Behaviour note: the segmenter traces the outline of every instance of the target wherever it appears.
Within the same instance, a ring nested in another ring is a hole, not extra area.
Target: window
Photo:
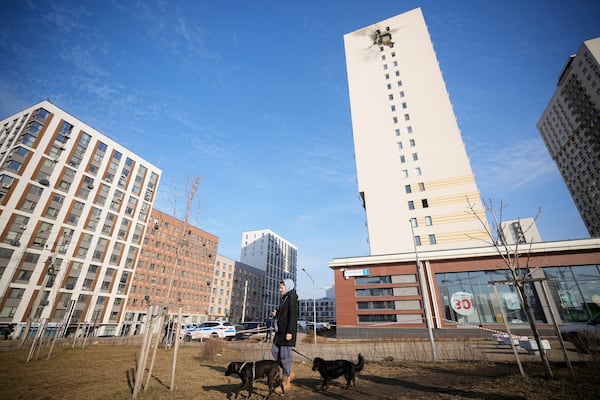
[[[411,134],[412,132],[413,134],[413,128],[411,126],[407,126],[407,133]]]
[[[421,174],[421,169],[420,167],[416,167],[415,170],[415,174],[416,176],[420,176]]]
[[[390,78],[389,74],[385,74],[385,79],[387,80],[391,79]]]
[[[418,227],[418,225],[417,218],[411,218],[410,221],[412,227]]]
[[[405,121],[409,121],[410,119],[410,118],[409,114],[404,114],[404,119]]]
[[[388,97],[388,98],[391,102],[394,98],[393,94],[389,94]]]
[[[400,81],[397,81],[397,86],[400,87],[402,86],[402,81],[398,80]]]
[[[17,299],[21,299],[23,296],[25,290],[23,289],[16,288],[12,288],[9,293],[9,294],[8,298]]]
[[[418,161],[418,154],[416,153],[412,153],[412,157],[413,161]]]
[[[403,148],[403,144],[400,140],[400,142],[397,142],[397,146],[398,150],[404,149]]]
[[[396,106],[395,105],[391,105],[390,109],[391,109],[392,112],[395,112],[396,110]]]
[[[398,118],[397,117],[393,117],[393,123],[396,124],[398,123]]]
[[[411,147],[414,147],[415,145],[415,141],[414,139],[410,139],[409,143]]]
[[[70,188],[71,184],[71,183],[64,180],[61,180],[58,186],[61,189],[66,191]]]
[[[405,95],[404,91],[400,91],[399,94],[399,95],[401,98],[405,97]]]
[[[422,199],[422,207],[424,208],[428,208],[428,200],[426,199]]]
[[[409,185],[405,185],[405,191],[407,194],[412,192],[410,184]]]
[[[421,191],[425,191],[425,186],[423,182],[419,182],[421,183],[418,183],[419,189]]]
[[[379,310],[377,309],[386,310],[394,310],[395,308],[394,304],[395,305],[394,301],[371,301],[367,302],[357,302],[357,306],[358,310]]]
[[[404,169],[403,171],[402,169],[402,174],[403,178],[408,178],[408,170]]]
[[[388,65],[386,64],[384,64],[383,67],[384,70],[387,70],[388,69]]]
[[[77,225],[78,222],[80,217],[79,215],[71,213],[68,217],[67,219],[68,223],[75,225]]]
[[[408,103],[404,102],[401,104],[402,108],[402,109],[406,109],[407,108],[407,104]]]
[[[392,283],[392,277],[388,275],[389,276],[377,276],[361,277],[357,277],[355,280],[355,285],[363,285],[384,284],[388,284]]]
[[[409,210],[413,210],[415,209],[414,202],[415,201],[410,200],[412,201],[408,201],[408,208]]]
[[[57,208],[53,207],[49,207],[46,211],[45,217],[55,219],[57,216],[59,212],[59,211]]]
[[[36,139],[36,136],[34,136],[28,133],[24,133],[21,140],[21,144],[31,147],[33,147],[34,144]]]
[[[425,223],[427,226],[431,226],[432,224],[432,220],[431,216],[425,216]]]
[[[391,90],[392,89],[392,85],[388,83],[386,86],[388,90]]]
[[[356,292],[356,296],[359,297],[365,297],[386,296],[393,296],[393,288],[373,288],[371,289],[357,289]]]
[[[419,237],[418,235],[414,237],[416,246],[420,246],[422,245],[420,235]]]
[[[400,161],[401,163],[405,163],[405,156],[403,155],[400,156]]]
[[[22,164],[14,160],[9,160],[7,164],[6,163],[6,167],[16,172],[18,172],[20,169],[22,165]]]
[[[0,317],[7,318],[12,318],[16,313],[17,307],[13,306],[5,306],[0,312]]]
[[[27,199],[26,199],[23,203],[20,209],[26,211],[32,211],[35,207],[37,204],[38,203],[31,200]]]
[[[429,243],[433,245],[437,243],[436,240],[436,238],[434,234],[430,234],[429,237]]]

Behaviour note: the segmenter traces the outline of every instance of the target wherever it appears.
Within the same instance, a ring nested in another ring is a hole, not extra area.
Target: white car
[[[572,323],[559,326],[560,332],[563,340],[571,342],[576,347],[579,352],[588,353],[600,346],[600,313],[599,313],[585,323]]]
[[[208,321],[200,324],[198,327],[186,330],[183,337],[185,341],[195,340],[199,340],[211,338],[218,338],[228,340],[232,340],[236,334],[235,326],[231,322],[212,321]]]

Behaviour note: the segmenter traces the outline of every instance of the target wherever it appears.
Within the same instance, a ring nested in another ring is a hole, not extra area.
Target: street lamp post
[[[409,220],[413,242],[416,264],[417,271],[420,283],[421,293],[422,296],[426,323],[430,341],[431,346],[432,358],[433,362],[437,362],[437,355],[433,333],[432,328],[432,320],[431,313],[429,308],[429,304],[428,295],[426,294],[425,279],[422,266],[419,260],[416,239],[414,233],[414,228],[412,223],[413,222]]]
[[[312,282],[313,286],[313,327],[314,343],[316,346],[317,340],[316,336],[317,336],[316,315],[316,309],[315,288],[315,282],[314,280],[306,270],[305,268],[302,268],[302,272],[303,270]]]

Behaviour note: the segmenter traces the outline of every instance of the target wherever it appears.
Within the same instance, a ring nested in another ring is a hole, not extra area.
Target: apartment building
[[[500,244],[515,245],[513,244],[526,245],[527,243],[542,242],[541,236],[538,230],[535,218],[528,217],[520,219],[503,221],[499,223],[497,239],[498,243]]]
[[[595,237],[600,236],[600,37],[583,42],[576,54],[570,56],[559,76],[556,90],[537,124],[537,128],[571,195],[590,236]]]
[[[326,298],[310,299],[299,299],[299,320],[306,321],[307,326],[312,326],[314,319],[315,313],[316,311],[316,318],[317,324],[322,322],[331,324],[336,322],[336,301],[335,297],[324,297]]]
[[[223,257],[217,255],[216,260],[211,288],[211,292],[208,317],[212,320],[229,320],[231,313],[231,302],[235,269],[235,265],[230,262],[222,262],[227,260]]]
[[[82,326],[93,326],[94,334],[117,335],[124,320],[127,296],[131,288],[135,269],[142,246],[161,173],[159,168],[48,101],[42,101],[2,120],[0,128],[0,323],[19,323],[16,335],[26,322],[48,322],[49,329],[72,330]]]
[[[428,250],[480,246],[480,239],[486,238],[479,218],[487,224],[485,212],[440,68],[421,9],[417,8],[344,35],[345,52],[358,185],[366,215],[370,251],[371,255],[399,253],[412,250],[415,244],[423,250]]]
[[[297,247],[287,240],[268,229],[245,231],[242,235],[242,240],[240,262],[257,268],[265,272],[264,283],[264,300],[261,320],[267,318],[270,312],[278,307],[281,296],[279,293],[279,282],[284,279],[292,279],[295,283],[297,279]]]
[[[170,317],[181,312],[184,323],[196,323],[205,321],[227,313],[229,288],[221,282],[227,279],[227,271],[216,265],[218,246],[218,237],[177,218],[156,209],[152,209],[149,226],[146,232],[128,297],[125,316],[120,335],[127,335],[140,333],[150,306],[162,307]],[[213,304],[223,304],[223,309],[213,308]],[[219,293],[224,299],[218,300]]]
[[[226,261],[234,266],[234,275],[231,299],[231,308],[230,316],[232,321],[237,323],[251,321],[263,321],[265,318],[263,307],[264,307],[264,295],[265,271],[231,259]]]

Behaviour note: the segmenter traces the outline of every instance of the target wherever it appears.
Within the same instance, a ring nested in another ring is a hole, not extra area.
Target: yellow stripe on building
[[[442,233],[436,234],[437,243],[440,244],[454,242],[463,242],[468,239],[478,240],[482,240],[482,246],[486,243],[490,241],[489,235],[482,229],[480,230],[474,230],[459,232],[446,233]]]
[[[431,207],[447,205],[455,204],[460,203],[464,203],[467,201],[471,203],[476,203],[481,201],[479,192],[469,192],[467,193],[463,193],[448,195],[447,196],[433,197],[428,198],[429,206]]]
[[[471,175],[466,175],[468,176],[463,176],[437,180],[429,181],[425,182],[425,186],[426,190],[435,190],[450,187],[461,185],[470,184],[475,184],[475,178]]]
[[[449,214],[431,215],[433,225],[460,222],[470,221],[477,217],[483,220],[485,219],[485,214],[484,210],[479,210],[476,215],[470,210],[466,210],[462,212],[447,213]]]

